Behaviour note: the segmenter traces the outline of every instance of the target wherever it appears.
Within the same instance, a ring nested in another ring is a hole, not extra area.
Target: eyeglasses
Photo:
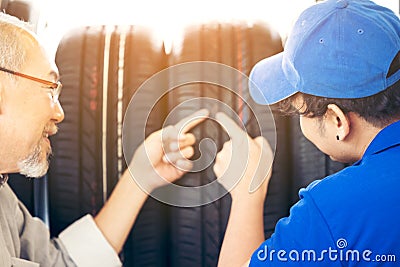
[[[47,86],[46,90],[50,93],[52,97],[52,101],[57,104],[60,93],[61,93],[62,85],[59,81],[57,82],[53,82],[45,80],[35,77],[25,74],[14,71],[1,67],[0,66],[0,71],[6,72],[11,74],[14,75],[21,77],[37,82],[41,83]]]

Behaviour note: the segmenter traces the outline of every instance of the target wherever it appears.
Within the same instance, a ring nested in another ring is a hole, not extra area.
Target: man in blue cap
[[[303,12],[298,19],[282,53],[263,60],[254,67],[250,76],[250,88],[252,96],[257,103],[269,105],[276,104],[283,112],[299,114],[302,133],[321,150],[335,160],[355,164],[322,180],[314,182],[299,192],[300,201],[291,208],[290,216],[279,221],[271,238],[263,242],[263,206],[268,180],[254,193],[249,193],[248,186],[252,179],[260,179],[271,176],[265,172],[257,172],[249,166],[239,184],[232,192],[232,208],[219,262],[220,266],[240,266],[250,259],[250,266],[395,266],[400,259],[400,196],[398,192],[400,187],[400,25],[398,17],[391,11],[368,0],[328,0],[313,6]],[[219,178],[228,167],[227,156],[232,148],[225,146],[218,156],[214,170]],[[247,138],[253,148],[250,157],[258,157],[263,150],[260,142],[255,141],[243,133],[233,138]],[[239,131],[232,121],[220,113],[219,118],[228,130]]]

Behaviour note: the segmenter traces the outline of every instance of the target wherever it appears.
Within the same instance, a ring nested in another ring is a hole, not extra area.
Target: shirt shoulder
[[[298,266],[299,262],[303,262],[307,261],[307,266],[321,266],[321,262],[326,266],[336,266],[336,263],[331,263],[323,257],[322,252],[330,247],[334,248],[336,242],[331,235],[331,231],[311,195],[306,193],[290,210],[290,216],[283,218],[277,223],[274,233],[271,238],[262,243],[260,247],[254,252],[251,259],[250,266]]]

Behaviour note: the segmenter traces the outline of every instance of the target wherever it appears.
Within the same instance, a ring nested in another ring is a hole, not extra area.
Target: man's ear
[[[331,130],[336,135],[336,139],[339,141],[344,140],[349,134],[351,125],[349,117],[336,105],[334,104],[329,104],[327,107],[326,117],[327,121],[330,125],[332,127]]]

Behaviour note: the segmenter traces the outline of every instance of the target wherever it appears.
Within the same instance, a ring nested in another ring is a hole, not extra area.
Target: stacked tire
[[[176,44],[170,57],[170,65],[196,61],[208,61],[220,63],[234,68],[248,76],[251,69],[259,60],[282,51],[282,45],[280,37],[268,27],[263,25],[250,25],[246,23],[236,22],[234,23],[215,23],[191,26],[187,29],[181,44]],[[216,266],[229,215],[231,199],[228,194],[222,198],[207,205],[195,208],[183,208],[177,207],[171,208],[171,231],[174,235],[173,249],[177,252],[172,255],[171,266]],[[197,98],[201,99],[206,98],[218,100],[226,105],[243,120],[249,134],[255,136],[262,134],[275,142],[274,122],[271,117],[260,115],[267,112],[267,108],[255,104],[250,98],[247,85],[248,81],[241,76],[234,73],[231,77],[225,77],[226,73],[222,71],[217,79],[224,83],[223,86],[206,83],[197,83],[180,86],[171,92],[169,98],[169,106],[170,112],[179,107],[176,121],[201,108],[207,107],[213,114],[218,111],[228,111],[219,105],[213,105],[214,101],[200,101],[194,104],[189,100]],[[288,185],[289,179],[281,161],[277,160],[275,164],[274,171],[267,202],[271,204],[265,212],[265,228],[267,237],[271,234],[278,219],[287,214],[289,189]],[[221,149],[228,136],[216,122],[209,120],[195,128],[193,132],[198,140],[209,138],[215,142],[217,149]],[[188,186],[198,186],[210,183],[216,179],[213,170],[213,163],[202,172],[186,174],[178,183]],[[202,161],[212,161],[215,156],[213,146],[206,144],[202,151]],[[254,115],[267,120],[258,123],[273,125],[268,132],[259,133],[254,117]],[[193,76],[192,70],[188,68],[187,72],[176,73],[169,79],[175,82]],[[209,199],[213,197],[206,192],[202,195],[191,195],[184,193],[179,197],[193,201],[189,198]],[[278,138],[285,138],[285,128],[287,124],[284,120],[278,119],[277,125],[279,134]],[[207,70],[203,69],[196,73],[198,80],[207,80]],[[281,159],[286,150],[279,146],[277,157]],[[190,104],[181,106],[186,101]],[[251,111],[248,106],[255,107]],[[200,156],[198,152],[195,158]]]
[[[157,46],[148,30],[140,27],[117,27],[93,26],[73,30],[63,38],[57,51],[56,62],[59,68],[63,90],[61,101],[66,115],[58,134],[52,138],[54,153],[49,173],[50,211],[51,233],[56,235],[72,222],[87,213],[94,215],[98,212],[126,167],[122,152],[122,122],[131,97],[143,82],[155,73],[166,67],[166,56],[162,46]],[[134,262],[141,266],[160,266],[165,261],[161,254],[166,250],[162,246],[165,233],[164,205],[150,198],[145,204],[128,239],[124,255],[127,262]],[[165,114],[166,104],[161,101],[150,115],[150,121],[145,132],[152,132],[160,128]],[[148,112],[144,107],[138,112]],[[140,144],[139,138],[133,138],[137,139],[136,146]],[[157,93],[153,91],[147,94]]]

